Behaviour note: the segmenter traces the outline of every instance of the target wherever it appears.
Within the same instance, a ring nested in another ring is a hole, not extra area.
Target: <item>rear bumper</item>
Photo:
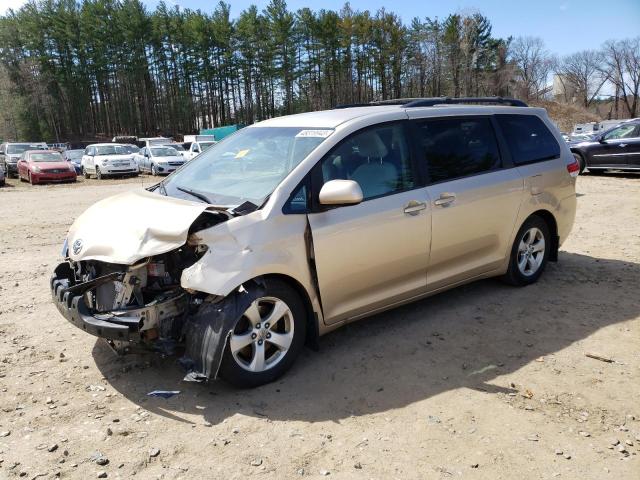
[[[131,341],[139,340],[139,323],[123,322],[119,319],[115,319],[108,314],[93,315],[90,311],[85,302],[84,292],[70,291],[69,288],[72,284],[72,271],[67,263],[62,263],[56,267],[50,281],[51,290],[53,302],[58,310],[70,323],[92,335],[110,340]]]

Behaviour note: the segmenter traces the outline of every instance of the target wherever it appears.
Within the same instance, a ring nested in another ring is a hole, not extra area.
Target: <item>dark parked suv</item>
[[[580,173],[586,169],[591,170],[640,170],[640,119],[632,119],[594,136],[589,140],[570,144],[570,148],[580,165]]]

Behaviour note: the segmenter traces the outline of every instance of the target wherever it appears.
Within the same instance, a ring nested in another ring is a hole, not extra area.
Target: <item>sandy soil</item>
[[[31,186],[12,180],[0,192],[0,478],[96,478],[101,471],[110,478],[261,478],[442,478],[504,479],[523,478],[638,479],[640,463],[640,176],[583,176],[578,180],[579,208],[573,233],[562,249],[559,263],[550,265],[538,284],[518,290],[492,280],[478,282],[349,326],[322,338],[319,352],[305,351],[292,370],[277,383],[243,392],[217,381],[205,386],[184,383],[175,359],[153,356],[115,357],[106,345],[65,322],[50,302],[48,280],[69,225],[88,205],[106,196],[153,182],[148,176],[130,180],[82,181],[75,185]],[[179,390],[183,393],[167,400],[145,396],[154,389]],[[584,356],[591,351],[614,359],[610,364]]]

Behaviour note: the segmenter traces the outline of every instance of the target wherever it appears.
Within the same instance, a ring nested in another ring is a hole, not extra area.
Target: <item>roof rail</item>
[[[394,105],[401,106],[405,108],[424,107],[428,107],[446,104],[491,104],[512,106],[521,107],[529,107],[524,101],[512,98],[494,97],[433,97],[429,98],[403,98],[377,101],[373,101],[369,103],[359,103],[338,105],[334,108],[339,109],[358,107],[377,106]]]
[[[416,99],[402,105],[406,108],[434,106],[444,104],[492,104],[513,106],[520,107],[529,107],[526,103],[521,100],[511,98],[495,97],[461,97],[457,98],[447,97],[436,97],[432,98]]]

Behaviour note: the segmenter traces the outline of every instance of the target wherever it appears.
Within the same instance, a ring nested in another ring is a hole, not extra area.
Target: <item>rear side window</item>
[[[419,162],[426,166],[429,182],[434,183],[477,174],[494,170],[501,167],[501,161],[495,135],[489,118],[472,118],[448,118],[433,120],[421,120],[415,122],[415,127]]]
[[[541,119],[536,116],[530,115],[519,115],[497,114],[496,118],[508,145],[512,157],[513,163],[517,165],[547,160],[555,158],[560,155],[560,147],[555,138]]]

